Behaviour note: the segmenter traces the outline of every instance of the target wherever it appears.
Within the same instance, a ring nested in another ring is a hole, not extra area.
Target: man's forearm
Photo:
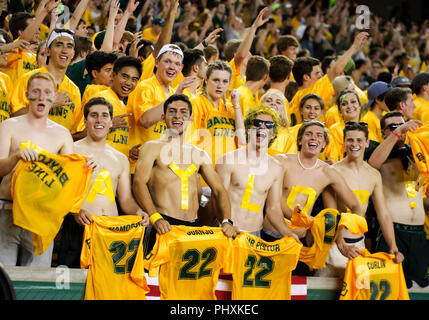
[[[139,121],[140,125],[147,129],[163,119],[161,117],[164,112],[163,111],[163,106],[164,102],[163,102],[151,108],[144,112],[142,116],[139,119]]]

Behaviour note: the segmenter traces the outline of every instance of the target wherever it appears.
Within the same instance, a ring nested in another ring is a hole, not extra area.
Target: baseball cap
[[[61,37],[67,37],[74,41],[74,32],[73,30],[57,28],[54,28],[52,32],[50,34],[47,41],[46,46],[48,48],[49,48],[53,41],[58,38]]]
[[[406,86],[410,86],[411,84],[410,80],[407,77],[403,76],[397,76],[399,77],[395,77],[391,82],[391,86],[393,87]]]
[[[393,88],[390,85],[385,82],[381,81],[377,81],[375,82],[374,82],[369,86],[367,90],[368,102],[365,106],[367,108],[371,107],[373,104],[376,98]]]
[[[165,22],[160,18],[155,18],[154,20],[153,18],[152,24],[161,25],[159,26],[164,26]]]
[[[181,56],[182,59],[182,61],[184,56],[182,51],[180,47],[174,44],[167,44],[162,47],[157,56],[158,59],[162,54],[163,54],[167,52],[173,52]]]

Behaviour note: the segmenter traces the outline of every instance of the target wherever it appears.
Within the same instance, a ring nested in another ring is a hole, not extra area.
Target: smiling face
[[[185,132],[188,125],[192,120],[191,113],[187,103],[181,100],[177,100],[172,102],[167,106],[165,114],[162,115],[162,118],[165,122],[168,129],[173,130],[172,132],[177,133],[175,134],[181,135]]]
[[[229,86],[231,75],[232,74],[225,70],[213,70],[209,77],[206,81],[206,86],[208,95],[215,101],[219,100],[220,98],[224,96]]]
[[[270,142],[274,136],[274,125],[273,116],[266,114],[258,114],[252,121],[249,134],[250,134],[250,144],[255,145],[256,149],[267,148]]]
[[[268,91],[263,97],[261,101],[264,104],[270,107],[275,110],[278,114],[281,114],[285,109],[285,102],[284,98],[281,94],[281,93],[273,91]]]
[[[47,55],[49,58],[49,65],[52,65],[57,68],[62,69],[66,69],[70,64],[75,52],[74,49],[74,44],[73,40],[68,37],[63,36],[55,39],[47,50]]]
[[[346,150],[347,156],[354,159],[361,158],[363,159],[365,148],[368,148],[369,144],[369,140],[365,137],[365,133],[363,131],[357,130],[353,130],[351,131],[347,131],[344,138],[344,146]]]
[[[340,101],[339,106],[342,115],[345,122],[350,121],[359,121],[360,114],[361,108],[359,99],[356,94],[352,93],[347,93],[340,97],[339,100]]]
[[[156,74],[159,80],[164,83],[167,84],[171,83],[181,71],[183,67],[182,59],[177,53],[171,52],[164,52],[156,61],[156,66],[157,70]]]
[[[100,140],[106,138],[112,125],[112,119],[110,116],[109,109],[106,105],[102,104],[94,104],[89,110],[88,115],[84,121],[88,136],[95,141]]]
[[[113,79],[112,88],[119,98],[122,100],[128,96],[135,88],[139,79],[139,73],[137,69],[133,66],[125,66],[119,70],[117,74],[113,72]]]
[[[33,78],[28,84],[27,92],[26,93],[26,97],[29,101],[29,113],[30,113],[38,118],[40,118],[48,115],[50,109],[56,97],[56,91],[53,81],[43,78]]]
[[[322,108],[318,100],[310,98],[311,99],[306,100],[301,109],[301,113],[303,121],[304,120],[317,120],[322,114]]]
[[[86,119],[84,121],[87,130],[87,134],[92,140],[97,141],[106,138],[112,125],[112,119],[110,115],[109,110],[107,106],[102,104],[94,104],[90,109]]]
[[[314,155],[319,155],[320,153],[325,147],[327,143],[325,137],[325,132],[324,128],[318,125],[310,125],[305,128],[301,138],[298,142],[298,144],[300,151],[306,153]]]

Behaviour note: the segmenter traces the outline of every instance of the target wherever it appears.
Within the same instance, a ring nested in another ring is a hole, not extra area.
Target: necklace
[[[298,162],[303,169],[306,170],[310,170],[314,169],[317,165],[318,164],[318,160],[316,160],[315,164],[311,167],[305,167],[301,161],[300,158],[300,153],[297,153],[297,158]]]

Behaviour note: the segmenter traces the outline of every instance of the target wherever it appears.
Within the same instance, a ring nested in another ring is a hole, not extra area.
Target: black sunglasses
[[[387,129],[388,127],[390,131],[394,131],[394,130],[404,124],[402,123],[390,123],[392,124],[388,124],[387,127]]]
[[[356,125],[357,124],[364,127],[368,127],[368,124],[365,122],[358,122],[352,121],[349,121],[345,122],[345,125],[348,126]]]
[[[267,129],[271,129],[275,126],[275,122],[271,121],[266,121],[258,119],[253,119],[252,122],[253,125],[258,128],[262,126],[262,124],[265,124],[265,126]]]

